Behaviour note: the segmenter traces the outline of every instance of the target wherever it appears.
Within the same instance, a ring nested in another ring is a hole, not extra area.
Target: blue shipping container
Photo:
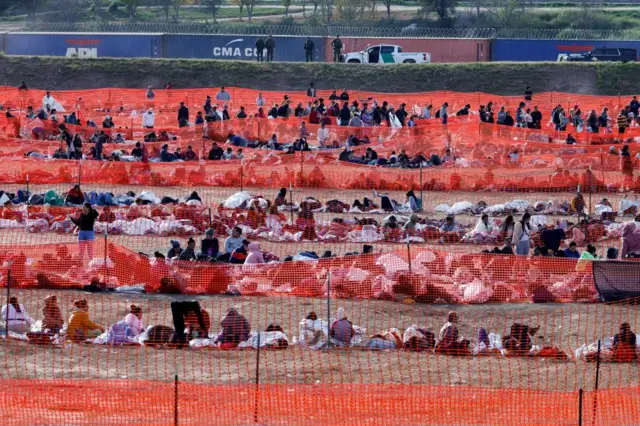
[[[496,39],[492,40],[491,57],[491,61],[557,61],[559,55],[564,54],[581,53],[585,53],[593,49],[601,47],[620,48],[636,48],[640,53],[640,41],[622,41],[600,40],[540,40]]]
[[[148,57],[155,58],[162,57],[162,34],[124,34],[76,33],[24,33],[14,32],[6,35],[6,53],[12,55],[59,56],[86,58],[111,57]]]
[[[188,58],[246,60],[256,60],[256,54],[255,43],[259,36],[249,35],[198,35],[165,34],[163,50],[166,58]],[[305,52],[303,48],[306,38],[293,36],[274,36],[276,45],[274,53],[274,61],[305,62]],[[315,47],[313,61],[325,61],[325,45],[324,38],[318,37],[312,37]],[[266,61],[266,50],[264,54]]]

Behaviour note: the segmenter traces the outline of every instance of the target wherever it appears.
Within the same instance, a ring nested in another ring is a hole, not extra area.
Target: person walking
[[[267,51],[267,62],[272,62],[273,60],[274,51],[276,46],[275,41],[272,35],[269,35],[265,43],[265,47]]]
[[[335,39],[332,41],[331,45],[333,49],[333,61],[336,62],[340,62],[340,56],[343,45],[339,35],[337,35]]]
[[[262,37],[258,37],[258,38],[255,43],[257,61],[259,62],[263,62],[264,58],[265,41]]]
[[[313,52],[315,48],[315,47],[314,43],[310,37],[308,37],[304,44],[304,46],[306,62],[313,62]]]

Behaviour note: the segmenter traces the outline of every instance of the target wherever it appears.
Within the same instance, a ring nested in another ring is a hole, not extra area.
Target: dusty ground
[[[527,305],[439,306],[364,300],[330,300],[330,308],[326,300],[289,297],[198,297],[199,301],[211,315],[213,331],[217,332],[217,321],[228,307],[234,306],[247,317],[254,329],[264,329],[269,324],[280,324],[290,339],[297,335],[298,323],[309,311],[315,311],[319,317],[326,318],[328,308],[334,316],[337,307],[344,307],[350,319],[371,334],[392,327],[404,329],[413,323],[438,332],[449,310],[455,309],[460,314],[461,334],[475,341],[478,327],[504,334],[514,321],[541,326],[539,341],[554,344],[570,355],[580,345],[614,334],[620,322],[629,321],[636,332],[640,327],[640,307],[565,304],[547,305]],[[374,383],[504,387],[536,390],[575,391],[580,388],[593,389],[595,365],[573,360],[564,362],[542,360],[489,357],[459,358],[394,351],[374,352],[352,349],[334,349],[327,351],[313,351],[295,346],[283,351],[260,351],[260,382],[267,384],[359,384]],[[172,380],[176,373],[185,382],[225,385],[249,384],[255,380],[256,351],[175,350],[140,347],[107,347],[69,344],[63,347],[40,347],[16,341],[0,344],[0,378],[129,379]],[[125,316],[127,307],[133,302],[143,307],[145,324],[172,324],[169,303],[173,298],[166,296],[101,295],[57,291],[57,295],[64,317],[68,316],[72,300],[82,297],[89,299],[91,319],[106,327]],[[600,389],[639,385],[638,365],[603,364],[599,380]],[[43,296],[50,293],[37,290],[15,291],[28,313],[39,319]]]

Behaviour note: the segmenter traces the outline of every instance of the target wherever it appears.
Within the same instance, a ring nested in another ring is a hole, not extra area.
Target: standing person
[[[620,135],[624,134],[627,127],[629,126],[628,119],[627,115],[624,109],[622,110],[621,110],[617,118],[617,121],[618,131]]]
[[[143,116],[142,120],[143,124],[144,127],[148,129],[153,129],[155,122],[155,115],[152,109],[149,109]]]
[[[512,243],[516,248],[516,254],[525,256],[528,255],[531,244],[530,232],[531,230],[530,221],[531,215],[527,211],[523,216],[521,220],[515,224],[513,234]]]
[[[307,89],[307,96],[311,98],[316,98],[317,96],[316,87],[315,89],[314,82],[310,82],[309,86]]]
[[[337,35],[335,39],[332,41],[331,45],[333,49],[333,61],[336,62],[340,62],[340,58],[342,47],[343,49],[343,44],[341,40],[339,35]]]
[[[178,111],[178,121],[179,127],[184,127],[188,125],[189,117],[189,109],[185,106],[184,102],[180,102],[180,107]]]
[[[78,240],[80,248],[80,256],[84,258],[85,247],[87,252],[89,259],[93,259],[94,249],[93,245],[95,240],[94,227],[95,222],[98,217],[98,212],[94,209],[92,207],[90,203],[84,203],[82,212],[77,219],[71,216],[68,217],[75,225],[79,227]]]
[[[272,62],[273,60],[274,51],[276,46],[275,41],[272,35],[269,35],[265,43],[265,47],[267,51],[267,62]]]
[[[533,128],[537,129],[541,129],[542,115],[537,106],[534,106],[534,108],[531,114]]]
[[[257,61],[259,62],[263,62],[264,58],[265,41],[262,37],[258,37],[258,38],[255,43]]]
[[[325,148],[326,144],[329,139],[329,132],[324,123],[321,123],[318,131],[317,134],[318,143],[321,148]]]
[[[226,91],[224,85],[223,87],[222,85],[220,90],[216,95],[216,100],[219,101],[230,101],[231,99],[230,93]]]
[[[304,46],[306,62],[313,62],[313,52],[315,48],[315,47],[314,43],[310,37],[308,37],[304,44]]]
[[[530,101],[532,100],[533,92],[529,86],[528,85],[524,93],[524,100],[526,101]]]
[[[445,102],[442,106],[440,110],[440,117],[442,120],[442,124],[447,124],[448,120],[448,102]]]
[[[155,94],[152,89],[152,86],[149,86],[147,91],[146,96],[148,100],[153,100],[155,98]]]

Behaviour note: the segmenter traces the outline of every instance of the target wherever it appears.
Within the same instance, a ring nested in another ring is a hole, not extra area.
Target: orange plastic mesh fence
[[[1,341],[0,348],[4,424],[236,424],[361,424],[568,424],[577,424],[580,416],[585,424],[634,424],[640,412],[639,383],[635,347],[625,346],[624,322],[636,333],[640,322],[637,304],[492,305],[451,307],[369,300],[352,301],[333,297],[297,298],[271,295],[264,297],[198,297],[201,324],[192,304],[176,297],[127,294],[96,294],[74,291],[11,290],[23,314],[36,321],[62,319],[74,336],[107,330],[90,343],[81,344],[34,332],[23,335],[18,324],[10,322],[10,339]],[[185,323],[191,346],[166,343],[175,327],[180,331]],[[330,318],[331,338],[327,344],[325,319]],[[195,337],[204,325],[210,339]],[[249,337],[238,348],[231,342]],[[580,389],[585,390],[580,411]],[[152,325],[148,333],[136,334]],[[598,363],[597,341],[601,345]]]
[[[155,131],[168,130],[170,151],[192,145],[199,161],[179,163],[47,160],[35,157],[57,150],[61,141],[34,138],[57,130],[54,122],[23,119],[26,106],[40,107],[42,92],[0,88],[0,103],[20,113],[0,120],[0,286],[7,291],[0,323],[0,408],[5,424],[559,424],[635,424],[640,414],[638,350],[631,337],[640,327],[638,301],[601,305],[595,286],[592,260],[541,256],[547,248],[564,250],[572,240],[582,253],[590,243],[600,259],[616,248],[618,258],[635,249],[634,240],[622,238],[639,205],[627,192],[640,188],[634,169],[636,160],[603,153],[603,146],[639,136],[637,128],[598,134],[575,133],[577,145],[566,146],[567,132],[557,132],[549,125],[527,130],[479,123],[477,117],[451,119],[448,125],[422,120],[416,128],[330,126],[330,138],[342,145],[351,134],[370,143],[353,149],[359,157],[369,145],[385,156],[404,148],[410,155],[453,152],[459,161],[432,168],[384,168],[339,161],[336,149],[287,154],[244,147],[244,160],[206,161],[212,141],[224,142],[230,132],[250,140],[267,140],[274,132],[282,143],[299,138],[301,119],[235,119],[206,126],[177,127],[176,105],[183,100],[195,113],[211,89],[157,91],[153,101],[145,101],[145,91],[113,89],[52,92],[64,108],[99,123],[108,113],[129,142],[105,145],[105,153],[130,150],[147,132],[138,113],[152,107],[156,114]],[[491,101],[513,111],[522,98],[473,93],[438,92],[400,95],[351,92],[351,100],[438,107],[446,100],[452,113],[469,102],[476,108]],[[555,105],[585,110],[609,108],[613,117],[629,99],[546,93],[533,96],[546,121]],[[507,249],[513,230],[503,223],[528,211],[533,213],[530,240],[538,248],[532,257],[494,253]],[[68,215],[77,218],[80,209],[70,188],[77,184],[98,211],[94,241],[85,241]],[[243,105],[253,115],[258,91],[228,88],[232,115]],[[211,227],[220,252],[239,264],[209,261],[215,250],[200,250]],[[251,243],[243,250],[229,251],[225,241],[235,225]],[[187,249],[192,236],[195,251],[175,260],[175,242]],[[263,92],[267,104],[280,103],[286,93]],[[93,128],[69,125],[70,130],[89,138]],[[150,156],[157,156],[163,142],[145,144]],[[413,209],[406,191],[413,190],[421,205]],[[309,101],[302,93],[287,93],[294,103]],[[308,125],[312,145],[318,125]],[[277,188],[286,188],[284,197],[275,198]]]

